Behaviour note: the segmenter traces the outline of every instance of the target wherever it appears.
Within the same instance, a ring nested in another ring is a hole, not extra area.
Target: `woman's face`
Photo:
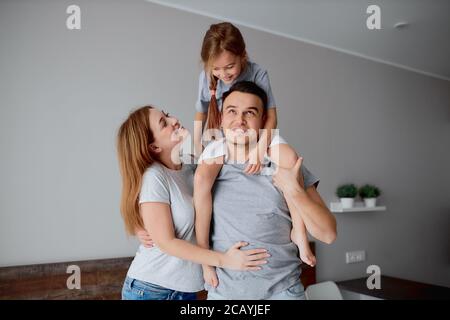
[[[160,153],[163,151],[171,151],[174,147],[185,139],[189,134],[187,130],[180,123],[175,117],[171,116],[167,113],[156,108],[152,108],[149,112],[150,129],[152,130],[154,141],[150,146],[152,152],[156,153]]]
[[[226,84],[230,84],[236,79],[237,79],[241,72],[241,66],[242,62],[240,57],[226,50],[225,50],[215,58],[212,62],[211,67],[211,71],[213,75],[221,80]]]

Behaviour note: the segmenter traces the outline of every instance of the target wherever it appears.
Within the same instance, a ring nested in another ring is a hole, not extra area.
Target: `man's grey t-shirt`
[[[235,164],[225,163],[222,168],[217,178],[214,186],[212,235],[211,239],[213,249],[219,251],[226,251],[235,243],[239,241],[247,241],[250,245],[241,249],[245,250],[255,248],[266,248],[271,255],[268,259],[268,263],[262,266],[262,270],[256,271],[235,271],[227,269],[216,268],[219,284],[217,288],[213,288],[207,285],[205,289],[216,293],[228,299],[264,299],[276,293],[286,290],[298,281],[301,272],[297,246],[292,242],[290,237],[292,226],[292,222],[286,202],[282,194],[273,184],[271,175],[247,175],[243,171],[247,164]],[[313,185],[317,185],[319,181],[307,168],[301,165],[305,188]]]

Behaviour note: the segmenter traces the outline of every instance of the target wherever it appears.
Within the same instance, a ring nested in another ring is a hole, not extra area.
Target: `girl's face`
[[[241,67],[242,62],[241,57],[230,52],[230,51],[225,50],[214,59],[213,60],[211,66],[211,71],[213,75],[221,80],[226,84],[232,83],[240,74],[242,70],[242,65]]]
[[[151,108],[149,114],[150,128],[153,134],[154,141],[150,146],[152,152],[157,154],[163,151],[171,151],[175,146],[181,142],[187,137],[189,133],[180,123],[175,117],[169,115],[169,114],[155,108]]]

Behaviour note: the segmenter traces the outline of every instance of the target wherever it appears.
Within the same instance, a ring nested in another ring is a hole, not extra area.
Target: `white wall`
[[[8,1],[0,1],[0,266],[127,256],[135,254],[136,242],[126,237],[119,211],[120,180],[115,152],[115,135],[119,125],[133,107],[151,103],[167,109],[191,129],[200,67],[199,54],[203,34],[215,20],[139,1],[77,1],[82,11],[82,31],[70,31],[65,28],[67,1]],[[332,246],[317,244],[318,280],[341,280],[365,276],[365,268],[371,264],[379,265],[383,274],[441,285],[450,286],[449,250],[450,204],[448,192],[450,153],[448,145],[450,134],[450,83],[247,28],[241,28],[247,43],[251,58],[268,69],[278,106],[280,132],[304,156],[307,167],[322,179],[318,189],[327,202],[335,200],[334,191],[338,184],[349,181],[359,184],[369,182],[379,185],[384,193],[380,201],[389,208],[385,213],[337,214],[339,238]],[[367,260],[361,264],[345,265],[345,251],[366,249]]]

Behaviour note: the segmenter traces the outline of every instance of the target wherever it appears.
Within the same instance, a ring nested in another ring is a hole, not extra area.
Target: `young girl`
[[[254,62],[249,61],[244,40],[239,29],[230,23],[225,22],[211,25],[204,37],[201,52],[201,58],[205,68],[201,73],[199,79],[199,90],[196,105],[194,138],[195,153],[198,157],[202,151],[202,129],[206,120],[206,129],[219,129],[220,119],[220,113],[222,105],[222,96],[236,81],[250,81],[254,82],[265,91],[268,97],[268,103],[267,120],[264,128],[267,129],[260,138],[258,147],[250,156],[249,164],[246,169],[246,173],[251,174],[258,173],[261,169],[261,163],[267,150],[267,146],[271,140],[270,132],[277,127],[277,117],[275,101],[273,96],[267,71]]]
[[[238,28],[227,22],[212,24],[204,36],[201,52],[201,56],[204,68],[199,78],[199,90],[195,116],[194,145],[197,156],[202,150],[202,129],[206,120],[206,129],[220,129],[220,112],[222,108],[222,96],[224,92],[228,91],[233,84],[240,81],[251,81],[255,83],[265,91],[267,96],[267,114],[265,124],[256,147],[250,155],[248,164],[245,170],[246,174],[257,174],[261,169],[261,162],[268,151],[268,147],[272,141],[271,133],[277,126],[277,117],[275,101],[270,84],[268,73],[257,64],[249,61],[242,35]],[[214,166],[203,165],[197,174],[202,182],[194,193],[198,195],[194,198],[196,214],[204,218],[203,223],[196,223],[196,227],[200,229],[197,238],[198,243],[205,248],[209,248],[208,233],[210,227],[206,225],[211,219],[211,189],[218,172],[214,171]],[[311,251],[303,221],[300,219],[294,222],[293,238],[299,247],[300,258],[309,265],[315,265],[315,258]],[[292,168],[298,159],[296,152],[290,147],[285,145],[280,155],[286,159],[292,159],[292,161],[284,161]]]
[[[122,184],[121,211],[128,233],[134,234],[136,230],[145,228],[155,244],[152,248],[140,247],[128,271],[122,292],[122,299],[155,300],[191,300],[196,298],[196,292],[203,290],[203,281],[199,263],[237,270],[259,270],[261,265],[265,263],[268,256],[265,249],[240,250],[246,243],[238,242],[225,252],[217,252],[205,249],[195,245],[194,224],[194,210],[192,205],[194,169],[193,165],[183,164],[179,156],[179,146],[188,133],[175,118],[151,106],[145,106],[131,113],[119,129],[117,144]]]

